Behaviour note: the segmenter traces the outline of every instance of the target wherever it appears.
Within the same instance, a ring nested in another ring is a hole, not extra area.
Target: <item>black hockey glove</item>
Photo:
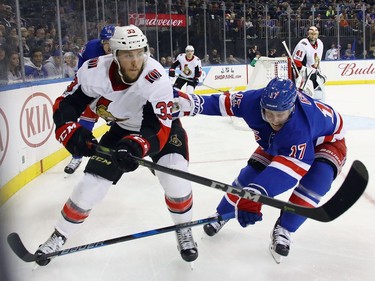
[[[197,86],[199,82],[199,78],[193,78],[193,86],[196,87]]]
[[[175,77],[175,70],[173,69],[169,69],[169,77]]]
[[[123,138],[116,146],[114,155],[113,156],[113,160],[115,164],[118,168],[124,172],[129,172],[133,171],[137,169],[139,165],[138,161],[133,159],[131,156],[135,156],[141,158],[143,153],[141,145],[136,141],[132,140],[128,138]]]
[[[95,152],[95,148],[90,144],[94,143],[98,143],[94,136],[93,137],[92,132],[83,127],[77,122],[69,122],[56,129],[55,134],[56,132],[56,139],[65,146],[66,149],[72,154],[78,156],[92,156]]]

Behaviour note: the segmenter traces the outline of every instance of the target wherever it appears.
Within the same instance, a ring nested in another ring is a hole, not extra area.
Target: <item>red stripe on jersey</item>
[[[230,116],[233,116],[232,110],[231,109],[230,94],[229,92],[225,92],[224,94],[225,98],[225,101],[224,101],[226,113]]]
[[[59,109],[60,103],[64,98],[65,97],[62,96],[58,97],[55,101],[55,102],[53,106],[53,113],[54,113]]]
[[[302,61],[296,60],[294,60],[295,64],[297,67],[297,68],[301,68],[303,66]]]
[[[343,125],[343,120],[341,115],[339,114],[337,114],[339,119],[337,122],[339,122],[339,126],[337,130],[335,131],[333,135],[327,136],[324,137],[324,139],[323,143],[329,142],[333,142],[335,139],[335,135],[340,134],[342,133]]]
[[[306,170],[292,161],[291,161],[286,158],[282,156],[275,156],[272,160],[272,162],[277,162],[291,169],[296,173],[300,175],[302,178],[307,172],[307,170]]]
[[[169,210],[173,212],[177,212],[182,213],[190,209],[193,203],[193,201],[192,194],[190,194],[188,198],[185,200],[181,202],[177,202],[173,201],[166,197],[165,196],[165,201],[167,205]]]
[[[160,150],[164,147],[168,140],[170,134],[171,128],[166,126],[161,123],[160,124],[161,128],[160,129],[158,133],[157,132],[157,137],[159,141],[160,148],[158,149]]]
[[[294,204],[296,204],[300,206],[311,207],[311,208],[316,207],[312,205],[306,201],[302,198],[297,196],[297,195],[293,193],[290,197],[289,201]]]

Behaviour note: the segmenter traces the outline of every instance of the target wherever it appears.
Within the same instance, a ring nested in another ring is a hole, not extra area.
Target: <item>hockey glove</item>
[[[118,168],[124,172],[129,172],[133,171],[137,169],[139,165],[138,161],[131,156],[134,156],[140,158],[144,157],[149,148],[148,142],[142,138],[138,136],[127,136],[119,141],[115,148],[115,152],[113,156],[113,160],[115,164]]]
[[[262,204],[257,202],[242,198],[239,198],[239,199],[236,204],[236,216],[239,223],[242,227],[247,227],[248,225],[252,225],[254,224],[258,221],[262,221],[262,214],[261,212]],[[245,187],[244,190],[246,190],[250,191],[254,193],[261,193],[257,187],[253,187],[249,186],[250,187]]]
[[[174,89],[174,105],[172,111],[172,117],[177,118],[185,116],[194,116],[202,111],[202,107],[204,103],[204,99],[201,97],[197,95],[193,94],[187,94],[176,89]]]
[[[169,77],[175,77],[175,70],[173,69],[169,69]]]
[[[199,81],[199,78],[195,77],[193,80],[193,84],[194,88],[198,85]]]
[[[82,126],[77,122],[69,122],[56,129],[55,133],[56,135],[56,139],[65,146],[65,147],[72,155],[81,156],[92,156],[95,152],[95,148],[90,144],[94,143],[98,143],[94,136],[93,136],[91,131],[88,130]]]

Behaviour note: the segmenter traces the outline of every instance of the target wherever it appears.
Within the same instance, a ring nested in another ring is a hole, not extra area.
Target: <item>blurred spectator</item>
[[[246,34],[246,38],[249,39],[255,39],[259,36],[256,35],[256,30],[253,22],[251,18],[247,18],[245,22]]]
[[[167,56],[166,59],[166,65],[169,69],[170,65],[171,67],[173,63],[173,60],[171,56]]]
[[[65,78],[74,77],[75,74],[77,70],[78,59],[76,55],[72,52],[68,52],[64,54],[63,74],[64,79]]]
[[[227,59],[227,63],[230,64],[240,64],[240,62],[231,54],[230,54]]]
[[[32,49],[30,53],[30,60],[26,61],[25,62],[25,76],[28,81],[44,79],[48,77],[48,74],[43,64],[43,53],[41,48],[39,47],[35,47],[37,48]]]
[[[221,59],[219,54],[218,53],[217,49],[212,49],[211,54],[211,63],[212,65],[221,64]]]
[[[332,5],[330,5],[326,11],[325,15],[327,19],[330,18],[335,15],[335,10],[334,10]]]
[[[210,58],[209,54],[206,54],[204,58],[202,60],[202,65],[210,65],[211,64],[210,59]]]
[[[14,83],[22,82],[21,68],[20,63],[20,57],[18,52],[14,50],[12,51],[11,51],[9,55],[8,70],[8,82],[9,84]]]
[[[301,18],[301,15],[298,14],[296,19],[296,23],[295,30],[296,37],[305,37],[307,36],[307,32],[310,26],[310,25],[309,21]]]
[[[164,57],[160,57],[160,63],[164,68],[168,67],[166,65],[166,58]]]
[[[250,64],[255,57],[256,55],[256,53],[258,50],[258,46],[256,45],[252,46],[248,49],[248,56],[249,62]]]
[[[277,21],[275,19],[271,19],[270,15],[267,15],[266,23],[266,27],[268,30],[268,35],[269,35],[271,39],[279,37],[278,36],[279,27],[277,25]]]
[[[0,28],[0,44],[5,44],[6,42],[5,36],[3,35],[5,35],[3,30]],[[0,27],[2,26],[4,25],[0,25]]]
[[[258,51],[256,51],[256,54],[252,61],[251,60],[250,66],[255,67],[256,62],[258,61],[261,56],[261,53]]]
[[[274,48],[270,48],[272,49],[269,49],[268,53],[268,57],[273,58],[277,57],[277,50]]]
[[[354,54],[352,53],[351,49],[347,49],[341,59],[346,60],[352,60],[356,59]]]
[[[55,50],[51,56],[45,61],[44,66],[47,72],[48,78],[61,78],[62,76],[62,58],[60,50]]]
[[[42,43],[43,59],[43,61],[47,61],[52,55],[53,53],[52,44],[46,41]]]
[[[28,43],[31,48],[40,47],[42,47],[43,43],[44,43],[46,38],[45,35],[46,33],[44,27],[40,26],[36,29],[35,33],[35,37],[29,39],[31,40]],[[30,34],[30,31],[29,32]]]
[[[150,57],[155,58],[155,49],[152,47],[149,48],[150,56]]]
[[[24,37],[22,37],[22,42],[23,52],[23,56],[26,57],[30,57],[30,48],[28,44],[27,43],[27,39]]]
[[[6,54],[6,49],[4,45],[2,44],[0,44],[0,84],[6,84],[8,79],[7,77],[8,67],[8,62]]]
[[[339,53],[339,49],[335,47],[337,46],[335,45],[337,44],[333,43],[331,44],[331,48],[327,50],[325,56],[325,60],[338,60]]]

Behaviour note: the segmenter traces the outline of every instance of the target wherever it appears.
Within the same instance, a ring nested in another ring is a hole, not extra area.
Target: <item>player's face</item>
[[[111,52],[110,46],[109,44],[109,40],[102,40],[102,43],[103,49],[105,53],[106,54],[110,54]]]
[[[310,42],[315,43],[317,40],[319,35],[319,31],[315,28],[310,28],[308,32],[308,38]]]
[[[121,72],[123,76],[125,81],[130,83],[135,82],[138,78],[142,70],[145,59],[146,53],[145,55],[144,49],[138,49],[134,50],[119,50],[117,53],[117,58],[121,68]]]
[[[188,59],[191,59],[193,57],[194,53],[194,51],[188,50],[187,52],[186,50],[186,55]]]
[[[279,131],[288,120],[291,113],[291,110],[279,111],[272,111],[267,109],[263,109],[264,111],[264,116],[266,120],[270,125],[274,131]]]

